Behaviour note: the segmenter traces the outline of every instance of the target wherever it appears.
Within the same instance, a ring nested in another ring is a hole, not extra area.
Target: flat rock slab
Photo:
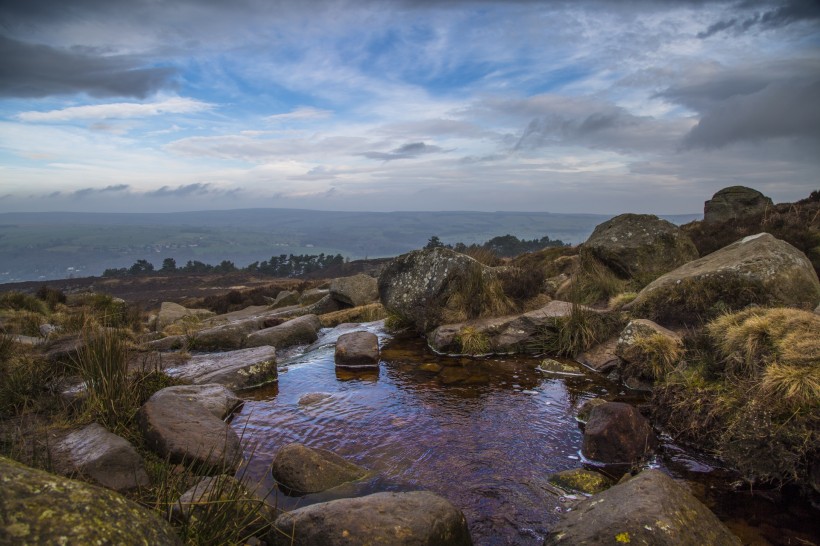
[[[563,513],[560,520],[552,529],[545,542],[545,546],[570,545],[594,545],[635,544],[653,546],[739,546],[742,542],[727,529],[709,509],[701,503],[685,488],[658,470],[645,470],[633,478],[581,502],[571,511]]]
[[[64,474],[79,473],[91,479],[94,483],[114,490],[121,491],[148,486],[150,482],[142,459],[134,448],[127,440],[110,432],[97,423],[92,423],[65,436],[50,449],[57,470]]]
[[[337,339],[335,350],[335,363],[337,367],[358,369],[363,368],[377,368],[379,365],[379,340],[376,334],[366,331],[357,331],[343,334]]]
[[[241,462],[242,452],[239,439],[236,433],[228,424],[216,417],[204,406],[182,395],[163,389],[154,394],[140,409],[138,413],[139,426],[149,448],[162,457],[167,457],[173,463],[192,464],[207,473],[226,470],[235,470]]]
[[[276,519],[276,527],[288,533],[293,532],[293,541],[286,535],[268,536],[273,544],[286,545],[295,544],[307,546],[356,546],[366,544],[374,545],[379,544],[399,546],[422,545],[451,546],[466,546],[472,544],[464,515],[446,499],[425,491],[401,493],[377,493],[357,498],[342,499],[312,505],[285,513]]]
[[[318,339],[318,334],[321,324],[317,316],[312,314],[308,314],[287,321],[279,325],[257,331],[248,335],[244,345],[248,347],[255,347],[267,345],[275,347],[280,350],[292,346],[312,343]]]
[[[585,457],[597,461],[614,464],[634,464],[657,447],[657,440],[650,424],[634,406],[619,402],[608,402],[594,407],[585,426],[582,451]]]
[[[361,479],[367,475],[367,470],[346,460],[330,451],[308,447],[297,443],[293,443],[280,448],[275,457],[271,469],[273,477],[288,490],[297,495],[320,492],[335,487],[344,483]]]
[[[168,387],[163,390],[167,393],[183,397],[192,402],[198,403],[203,406],[213,415],[222,421],[232,414],[243,405],[244,401],[236,396],[235,393],[223,385],[214,383],[208,384],[182,385]]]
[[[165,370],[167,374],[197,384],[217,383],[223,385],[232,390],[242,390],[260,387],[278,381],[278,375],[276,363],[276,349],[270,345],[227,352],[195,355],[187,362]]]

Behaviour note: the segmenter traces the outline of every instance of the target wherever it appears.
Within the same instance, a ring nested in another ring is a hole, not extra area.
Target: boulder
[[[654,215],[621,214],[597,226],[590,237],[580,248],[581,259],[594,258],[601,262],[618,275],[624,278],[634,278],[645,284],[661,275],[697,258],[698,254],[696,247],[689,237],[675,225]]]
[[[343,334],[337,339],[335,350],[335,363],[337,367],[348,368],[377,368],[379,365],[379,343],[378,336],[373,333],[365,331],[357,331]]]
[[[324,314],[319,316],[322,327],[329,328],[337,326],[344,323],[353,323],[370,322],[386,318],[386,313],[384,307],[379,303],[373,303],[363,306],[344,309],[337,311]]]
[[[234,390],[241,390],[255,388],[278,381],[278,375],[276,361],[276,349],[271,346],[261,346],[222,353],[193,355],[187,362],[167,368],[165,372],[170,376],[182,379],[198,385],[217,383]]]
[[[311,343],[318,339],[318,331],[322,327],[317,315],[309,314],[295,318],[276,326],[258,331],[248,335],[246,342],[247,347],[272,346],[280,350],[291,346]]]
[[[601,344],[593,347],[589,350],[579,354],[576,358],[578,362],[591,369],[600,373],[607,373],[615,369],[622,363],[621,358],[617,355],[618,338],[614,337]]]
[[[580,423],[585,424],[588,422],[591,415],[593,409],[599,405],[609,402],[605,399],[599,398],[591,398],[593,399],[586,400],[579,410],[576,416],[576,420]]]
[[[196,317],[201,318],[214,315],[213,312],[207,309],[190,309],[178,304],[171,302],[162,302],[156,321],[157,330],[161,330],[167,326],[177,321],[186,317]]]
[[[582,452],[586,458],[601,462],[616,464],[634,464],[657,447],[657,440],[649,422],[636,408],[626,403],[608,402],[593,408],[584,430]]]
[[[0,456],[0,505],[2,509],[0,520],[0,544],[125,544],[182,545],[172,527],[155,513],[109,490],[34,469]]]
[[[563,471],[552,474],[549,478],[549,482],[566,491],[573,492],[579,492],[588,495],[593,495],[601,492],[607,489],[613,485],[612,480],[601,473],[581,468],[576,468]]]
[[[168,387],[164,389],[165,393],[184,397],[205,407],[209,412],[220,420],[224,420],[231,415],[239,408],[243,405],[244,401],[236,396],[230,389],[221,384],[213,383],[203,383],[205,384],[181,385]]]
[[[330,285],[329,292],[332,298],[344,304],[355,307],[379,301],[378,279],[364,274],[358,274],[353,276],[333,279]]]
[[[299,304],[303,306],[311,305],[319,301],[324,297],[329,294],[329,289],[323,289],[315,288],[304,291],[301,295],[299,299]]]
[[[739,309],[754,304],[814,308],[820,301],[820,283],[812,265],[805,255],[793,246],[766,233],[746,237],[720,250],[684,265],[660,277],[645,287],[634,300],[624,307],[632,313],[661,322],[676,322],[701,321],[726,311]]]
[[[279,533],[274,536],[268,535],[270,542],[281,545],[296,544],[306,546],[351,546],[365,544],[460,546],[472,545],[464,514],[448,501],[432,493],[423,491],[401,493],[383,492],[356,498],[341,499],[312,505],[284,513],[276,519],[276,527],[294,535],[292,543],[290,537]]]
[[[277,295],[270,307],[273,309],[277,309],[289,306],[300,304],[300,295],[298,291],[281,290]]]
[[[381,301],[389,313],[396,315],[413,325],[418,332],[425,333],[444,323],[461,321],[482,316],[502,316],[511,310],[511,306],[503,291],[495,271],[467,256],[445,248],[435,248],[414,251],[395,258],[385,269],[379,277],[378,284]]]
[[[680,335],[657,324],[647,319],[634,319],[629,322],[620,334],[616,346],[616,353],[624,362],[624,377],[653,381],[666,375],[679,360],[683,353],[683,340]]]
[[[773,206],[772,200],[756,190],[742,186],[732,186],[720,190],[713,195],[712,199],[706,201],[704,205],[704,223],[721,223],[763,213],[768,208]]]
[[[88,478],[95,483],[113,490],[122,491],[148,486],[150,482],[142,459],[135,449],[127,440],[108,431],[97,423],[92,423],[61,438],[50,450],[55,470],[67,475],[80,474]]]
[[[304,494],[320,492],[335,487],[344,483],[357,480],[367,475],[367,470],[346,460],[327,450],[312,448],[294,442],[279,449],[272,463],[271,470],[273,477],[286,489],[297,494]]]
[[[242,458],[242,452],[239,439],[236,433],[229,425],[213,415],[206,407],[186,397],[163,389],[154,394],[140,409],[138,413],[139,426],[148,447],[162,457],[167,457],[172,463],[191,464],[206,473],[237,470]]]
[[[562,513],[560,521],[551,529],[544,546],[573,545],[637,544],[652,546],[678,545],[683,546],[740,546],[741,541],[727,529],[709,509],[701,503],[685,488],[658,470],[643,470],[639,475],[581,502],[571,511]]]
[[[317,315],[321,315],[342,310],[345,306],[328,294],[318,301],[304,308],[306,313],[311,313]]]
[[[221,325],[197,331],[185,337],[186,346],[191,350],[204,351],[210,351],[233,350],[242,348],[246,337],[249,332],[256,329],[256,321],[251,322],[235,323]],[[153,342],[152,347],[157,348],[157,342]]]

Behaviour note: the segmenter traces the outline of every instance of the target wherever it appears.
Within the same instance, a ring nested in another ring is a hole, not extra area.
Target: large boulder
[[[278,381],[278,374],[276,360],[276,348],[267,345],[262,346],[221,353],[193,355],[187,362],[167,368],[165,372],[169,375],[200,385],[211,383],[217,383],[233,390],[241,390],[255,388]]]
[[[329,290],[331,297],[344,304],[356,307],[377,301],[379,300],[378,279],[364,274],[359,274],[352,276],[332,279]]]
[[[601,262],[618,275],[625,278],[633,278],[645,284],[661,275],[699,257],[697,249],[689,237],[675,225],[654,215],[621,214],[597,226],[590,237],[580,248],[581,260],[591,257]]]
[[[729,310],[739,309],[752,304],[774,305],[813,308],[820,302],[820,282],[811,263],[803,253],[788,243],[778,239],[766,232],[746,237],[720,250],[684,265],[660,277],[645,287],[635,300],[624,306],[634,314],[662,322],[686,322],[707,319]]]
[[[320,492],[342,484],[360,479],[367,475],[367,470],[346,460],[339,456],[327,450],[312,448],[296,443],[286,445],[279,449],[271,466],[271,471],[274,478],[285,488],[297,494],[304,494]]]
[[[732,186],[720,190],[709,200],[704,203],[704,223],[721,223],[763,213],[768,208],[773,206],[772,200],[757,190],[742,186]]]
[[[606,463],[632,465],[657,448],[657,440],[649,422],[636,408],[628,404],[619,402],[607,402],[593,408],[584,430],[582,453],[589,459]]]
[[[142,459],[135,449],[127,440],[108,431],[97,423],[92,423],[61,438],[50,450],[55,470],[67,475],[78,474],[85,476],[95,483],[113,490],[122,491],[148,486],[150,482]]]
[[[329,294],[329,290],[327,289],[314,288],[306,290],[300,295],[299,300],[299,304],[303,306],[311,305],[321,300],[325,296]]]
[[[432,493],[423,491],[400,493],[383,492],[356,498],[341,499],[312,505],[284,513],[276,519],[276,527],[286,533],[268,534],[273,544],[311,546],[350,546],[367,544],[459,546],[466,546],[472,544],[464,515],[448,501]],[[292,532],[293,538],[286,535]]]
[[[498,316],[509,312],[511,306],[504,293],[495,271],[467,256],[445,248],[435,248],[414,251],[397,257],[385,268],[378,280],[380,298],[387,311],[412,324],[418,332],[425,333],[444,323],[461,321],[482,316]]]
[[[254,332],[247,336],[246,343],[248,347],[271,346],[281,349],[292,346],[311,343],[318,339],[318,332],[321,327],[321,323],[316,315],[308,314],[287,321],[279,325]]]
[[[0,544],[126,544],[177,545],[181,544],[172,527],[156,514],[112,491],[31,468],[0,456],[0,505],[2,509],[0,520]]]
[[[161,456],[168,458],[172,463],[191,464],[206,473],[236,470],[241,462],[242,454],[239,438],[236,433],[229,425],[213,415],[206,406],[201,405],[185,396],[163,389],[154,394],[140,409],[138,413],[139,426],[148,447]]]
[[[371,332],[363,331],[347,332],[340,336],[336,342],[335,351],[335,363],[337,367],[348,368],[377,368],[379,365],[379,343],[378,336]]]
[[[651,546],[739,546],[742,542],[727,529],[709,509],[700,502],[685,488],[658,470],[644,470],[635,477],[581,502],[571,511],[563,512],[560,521],[551,529],[544,546],[579,545],[637,544]]]

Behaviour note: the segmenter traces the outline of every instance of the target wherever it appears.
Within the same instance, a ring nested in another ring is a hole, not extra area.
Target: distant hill
[[[105,269],[127,267],[142,258],[159,267],[164,258],[174,258],[179,265],[195,260],[213,264],[229,259],[239,267],[283,254],[340,254],[351,259],[394,256],[423,246],[435,234],[445,243],[481,243],[497,236],[509,234],[524,239],[548,237],[573,244],[583,242],[597,225],[611,217],[604,215],[519,212],[342,212],[293,209],[242,209],[175,213],[0,213],[0,283],[18,281],[100,275]],[[700,218],[700,214],[664,216],[679,225]]]

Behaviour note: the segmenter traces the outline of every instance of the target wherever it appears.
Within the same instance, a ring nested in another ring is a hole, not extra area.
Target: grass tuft
[[[624,322],[619,315],[608,313],[602,313],[586,308],[579,304],[573,304],[570,313],[567,317],[557,317],[552,319],[544,326],[540,328],[528,348],[532,352],[569,357],[573,358],[577,355],[610,338],[622,329]]]
[[[657,380],[663,378],[677,366],[683,355],[683,348],[679,341],[666,335],[657,332],[649,335],[637,337],[629,350],[638,356],[629,362],[630,371],[648,379]]]
[[[461,349],[462,354],[477,355],[487,354],[490,349],[490,342],[488,336],[483,332],[479,331],[473,327],[468,326],[461,329],[457,336]]]

